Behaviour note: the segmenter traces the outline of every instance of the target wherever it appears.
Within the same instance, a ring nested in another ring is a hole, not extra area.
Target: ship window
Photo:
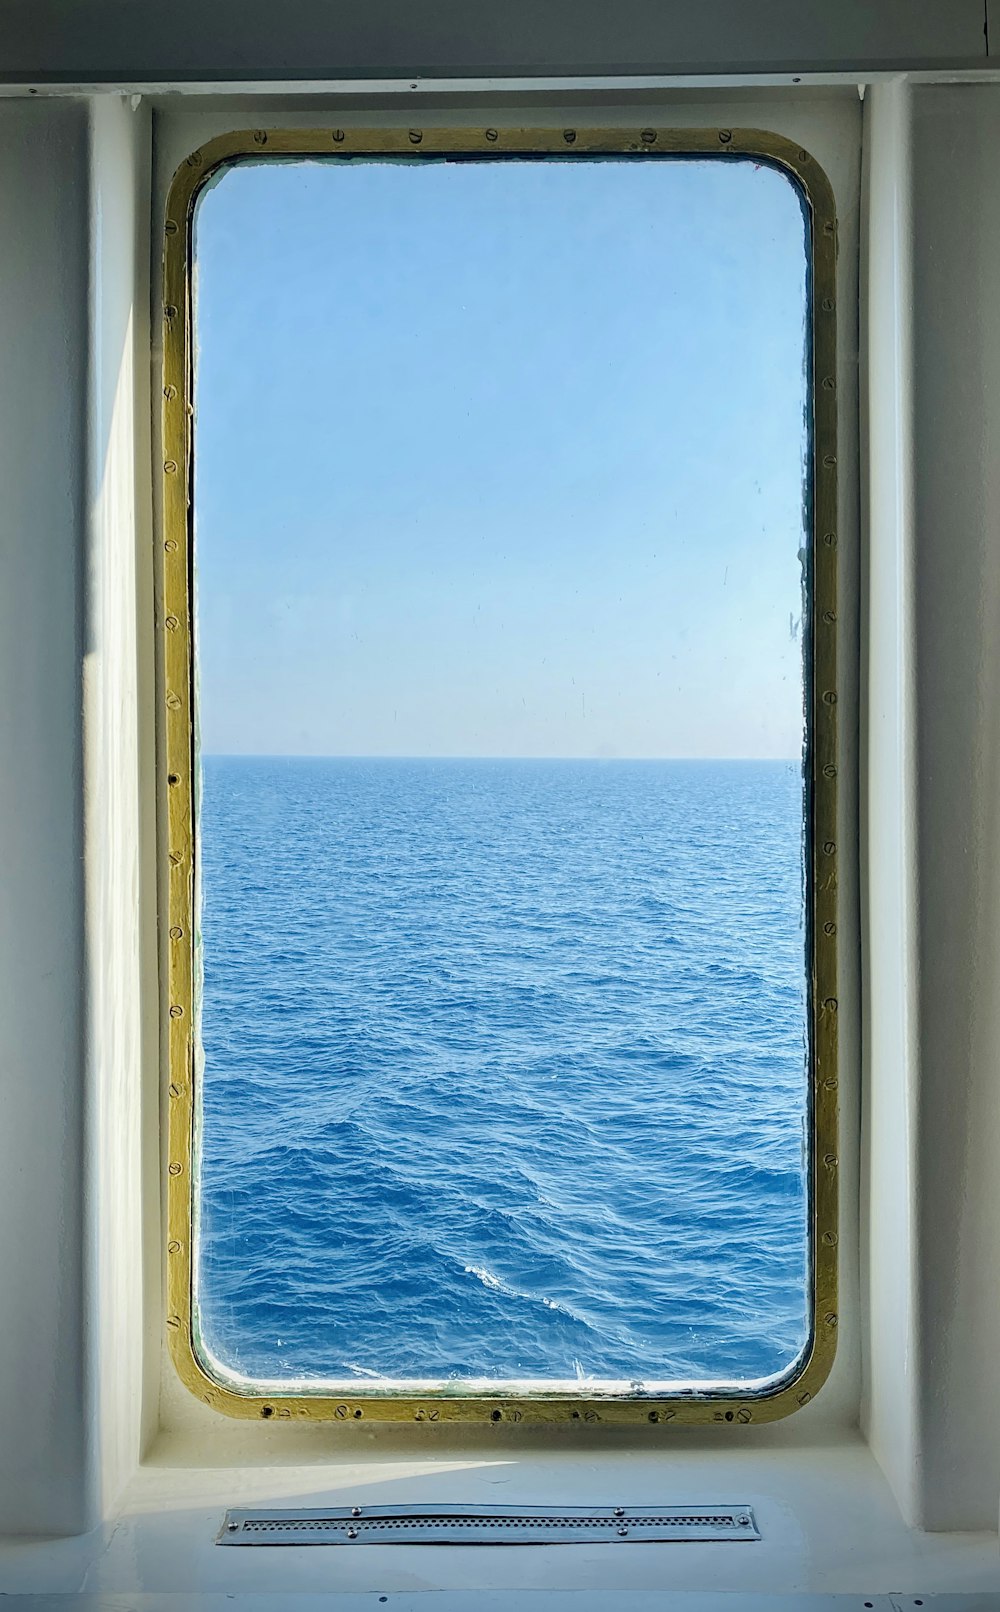
[[[226,1411],[258,1417],[748,1422],[804,1404],[829,1370],[836,1319],[836,834],[834,224],[828,186],[807,155],[775,137],[712,131],[328,132],[229,136],[189,158],[172,189],[165,234],[163,614],[169,973],[168,1318],[174,1354],[189,1386]]]

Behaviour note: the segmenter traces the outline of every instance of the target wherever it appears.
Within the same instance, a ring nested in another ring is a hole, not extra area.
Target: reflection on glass
[[[802,584],[808,266],[801,202],[783,174],[751,161],[525,161],[517,162],[302,162],[237,166],[203,196],[197,215],[195,462],[203,985],[196,1301],[201,1350],[225,1377],[268,1383],[736,1384],[774,1378],[799,1356],[808,1330],[806,949],[803,917]]]

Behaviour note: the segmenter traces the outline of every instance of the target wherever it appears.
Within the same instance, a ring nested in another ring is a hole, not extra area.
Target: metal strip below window
[[[230,1510],[216,1542],[229,1545],[331,1544],[537,1544],[595,1542],[645,1542],[756,1540],[761,1536],[749,1506],[681,1507],[609,1507],[532,1509],[512,1506],[470,1507],[437,1505],[433,1506],[356,1506],[306,1510],[301,1512]]]

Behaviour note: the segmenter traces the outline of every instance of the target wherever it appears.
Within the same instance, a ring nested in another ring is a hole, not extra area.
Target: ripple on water
[[[382,762],[208,758],[203,769],[204,1047],[197,1292],[201,1331],[215,1358],[249,1377],[357,1377],[758,1378],[788,1366],[806,1339],[807,1214],[801,1140],[806,1107],[799,769],[787,763]]]

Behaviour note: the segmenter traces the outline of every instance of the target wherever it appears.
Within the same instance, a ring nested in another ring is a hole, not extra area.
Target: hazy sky
[[[805,271],[804,226],[796,191],[778,172],[739,160],[596,162],[578,160],[510,163],[271,163],[231,169],[201,200],[197,223],[196,523],[202,744],[205,751],[264,754],[797,757],[802,737],[801,585]]]

